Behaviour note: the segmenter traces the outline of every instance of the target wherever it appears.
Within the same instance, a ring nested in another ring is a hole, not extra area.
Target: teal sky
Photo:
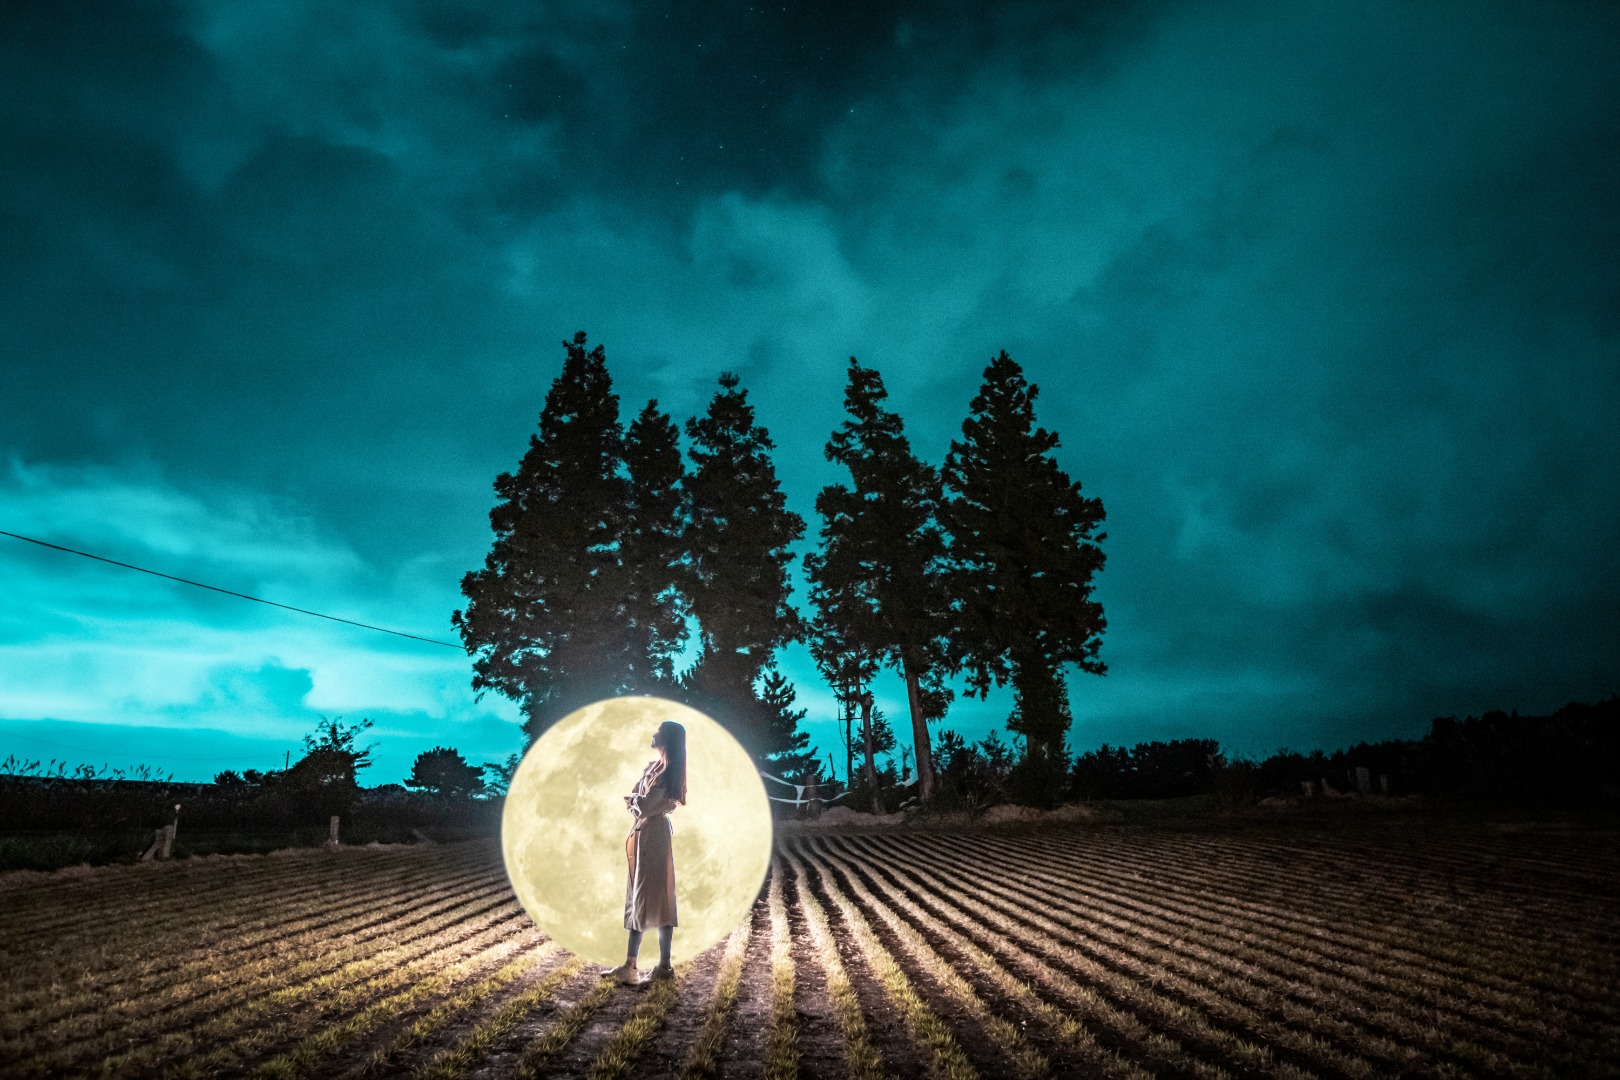
[[[1005,347],[1040,387],[1039,420],[1062,435],[1060,461],[1107,508],[1105,678],[1074,677],[1072,747],[1202,735],[1249,754],[1423,733],[1430,717],[1501,707],[1535,712],[1620,691],[1620,449],[1620,7],[1600,2],[708,5],[699,13],[660,3],[108,3],[7,4],[0,23],[0,528],[240,591],[449,641],[460,577],[487,552],[493,477],[516,464],[575,329],[603,344],[628,417],[652,396],[679,419],[702,409],[721,370],[736,370],[773,435],[789,503],[810,521],[850,354],[880,370],[920,452],[940,462],[991,355]],[[442,743],[486,761],[517,749],[516,709],[496,697],[474,702],[463,655],[230,599],[0,537],[0,754],[127,767],[141,762],[192,780],[225,768],[276,768],[322,715],[375,720],[372,783],[401,779],[417,752]],[[823,750],[833,749],[832,699],[801,648],[783,655]],[[1006,696],[959,704],[943,725],[977,738],[1005,719]],[[899,717],[903,690],[890,679],[880,695]]]

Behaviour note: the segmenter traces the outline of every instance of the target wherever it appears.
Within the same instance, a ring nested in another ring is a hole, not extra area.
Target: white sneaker
[[[604,978],[611,978],[623,985],[640,985],[642,980],[636,966],[627,962],[627,963],[614,968],[604,968],[601,973]]]

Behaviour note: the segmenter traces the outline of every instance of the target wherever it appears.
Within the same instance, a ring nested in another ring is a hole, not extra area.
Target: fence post
[[[332,815],[329,820],[329,834],[325,846],[326,850],[331,851],[337,851],[339,848],[339,815]]]
[[[157,857],[167,860],[171,857],[171,851],[177,827],[172,823],[161,829],[162,837],[161,847]]]
[[[152,861],[162,846],[167,832],[167,827],[154,829],[153,840],[151,844],[140,857],[140,861]]]

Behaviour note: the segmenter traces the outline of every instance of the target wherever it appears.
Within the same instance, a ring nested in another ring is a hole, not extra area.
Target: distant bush
[[[963,810],[972,818],[990,806],[1007,801],[1014,756],[1012,750],[993,732],[978,744],[968,744],[955,731],[942,731],[933,752],[936,774],[934,808],[941,810]]]
[[[411,774],[405,781],[405,786],[435,794],[450,795],[469,795],[482,793],[486,788],[482,770],[469,764],[458,750],[437,746],[417,756],[414,762]]]
[[[1141,742],[1130,750],[1105,745],[1077,758],[1070,772],[1070,790],[1074,796],[1085,799],[1174,798],[1206,793],[1213,789],[1216,768],[1224,763],[1217,740],[1185,739],[1166,742]]]
[[[1493,710],[1477,718],[1437,717],[1423,739],[1362,743],[1330,753],[1281,750],[1259,762],[1228,758],[1214,740],[1191,739],[1138,744],[1130,749],[1105,745],[1077,757],[1069,773],[1069,795],[1084,799],[1172,798],[1213,793],[1222,805],[1238,805],[1262,796],[1300,795],[1306,782],[1320,795],[1324,781],[1340,794],[1358,791],[1357,769],[1366,768],[1373,792],[1381,791],[1385,780],[1390,794],[1466,794],[1498,798],[1579,799],[1603,793],[1620,794],[1620,695],[1595,704],[1570,703],[1549,716],[1525,716]]]
[[[1341,790],[1355,790],[1354,769],[1365,766],[1373,778],[1388,776],[1391,793],[1464,794],[1505,798],[1563,799],[1589,797],[1620,785],[1620,695],[1594,704],[1571,703],[1545,717],[1490,711],[1478,717],[1433,719],[1430,732],[1421,739],[1364,743],[1328,754],[1318,751],[1306,756],[1282,750],[1260,764],[1261,788],[1265,794],[1300,794],[1300,783],[1327,780]]]
[[[397,784],[344,791],[340,784],[321,790],[315,769],[301,776],[294,771],[233,773],[208,784],[130,778],[102,770],[49,770],[14,758],[0,764],[0,869],[51,869],[83,862],[94,864],[133,860],[151,843],[154,831],[179,817],[173,855],[260,852],[325,842],[328,812],[340,805],[340,837],[344,843],[409,842],[423,837],[445,841],[497,834],[502,800],[412,792]]]

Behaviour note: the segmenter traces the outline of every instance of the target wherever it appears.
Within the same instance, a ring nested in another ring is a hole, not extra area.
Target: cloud
[[[473,703],[465,657],[460,653],[276,609],[6,538],[0,557],[11,592],[1,623],[8,663],[0,668],[0,695],[7,730],[24,737],[40,721],[166,729],[184,740],[233,736],[296,743],[321,715],[369,716],[394,725],[405,746],[477,733],[467,752],[505,753],[519,741],[512,710],[500,701]],[[409,564],[391,576],[367,564],[347,545],[283,502],[236,490],[185,490],[155,470],[125,475],[105,468],[29,464],[13,457],[0,481],[0,517],[17,533],[166,573],[327,613],[435,636],[423,613],[449,611],[443,580]],[[161,765],[163,750],[132,748],[128,752]]]
[[[1620,466],[1613,441],[1598,435],[1616,405],[1613,241],[1620,238],[1615,122],[1595,105],[1620,87],[1613,51],[1592,46],[1595,11],[1551,22],[1526,8],[1401,20],[1400,35],[1372,12],[1170,7],[1112,53],[1106,66],[1030,79],[1012,54],[987,58],[947,110],[870,116],[834,134],[826,167],[853,264],[892,323],[871,333],[899,345],[899,365],[932,381],[939,407],[907,412],[936,456],[983,359],[1005,344],[1044,388],[1040,418],[1064,434],[1063,460],[1109,507],[1110,561],[1099,590],[1110,617],[1108,678],[1074,685],[1080,741],[1120,720],[1205,728],[1242,743],[1261,730],[1308,742],[1402,724],[1419,731],[1427,710],[1459,711],[1497,704],[1541,708],[1613,689],[1612,573],[1604,573],[1620,520],[1599,476]],[[1568,630],[1581,646],[1561,658],[1538,644]]]
[[[459,605],[455,582],[487,551],[491,479],[517,461],[573,329],[604,343],[626,410],[653,396],[679,420],[702,410],[721,370],[737,370],[773,436],[790,504],[810,521],[815,490],[838,477],[822,457],[851,353],[879,369],[920,453],[941,460],[991,355],[1006,347],[1042,388],[1039,418],[1062,435],[1062,463],[1108,506],[1106,678],[1075,680],[1076,746],[1153,731],[1310,745],[1488,706],[1543,708],[1613,690],[1620,509],[1612,498],[1620,300],[1620,128],[1605,105],[1620,91],[1614,12],[1601,6],[1357,7],[1186,4],[953,6],[698,13],[681,22],[643,5],[427,5],[91,8],[72,18],[9,11],[0,43],[0,263],[13,286],[0,295],[0,408],[8,506],[60,536],[412,628]],[[401,731],[477,721],[455,653],[434,662],[206,599],[24,560],[29,622],[0,616],[8,641],[46,633],[60,650],[14,698],[83,718],[107,694],[159,713],[267,680],[267,718],[306,671],[305,709],[384,712]],[[787,659],[822,733],[832,706],[801,650]],[[961,704],[946,723],[978,735],[1006,716],[1002,700]],[[890,715],[904,715],[898,685],[885,684]],[[67,670],[92,672],[83,697]]]

